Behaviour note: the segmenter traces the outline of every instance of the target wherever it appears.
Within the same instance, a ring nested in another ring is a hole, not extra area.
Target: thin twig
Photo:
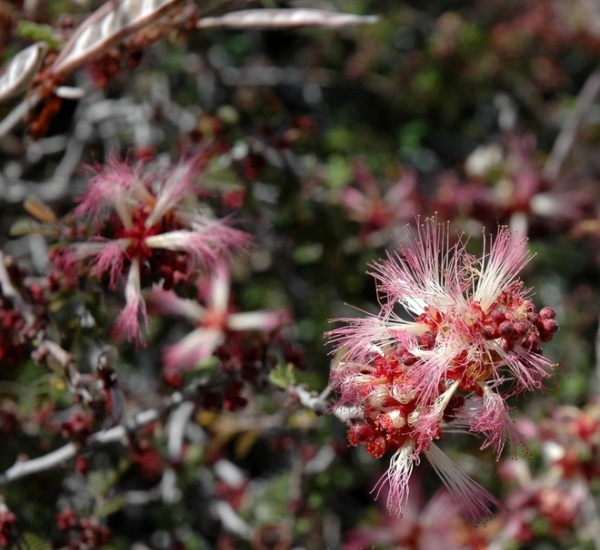
[[[25,119],[28,113],[36,107],[43,97],[39,92],[39,88],[28,96],[11,111],[4,119],[0,121],[0,138],[8,135],[21,121]]]
[[[184,393],[174,393],[161,409],[151,409],[138,413],[131,421],[104,431],[98,432],[89,437],[85,445],[81,446],[71,443],[38,458],[17,461],[13,466],[0,475],[0,485],[5,485],[18,479],[57,467],[84,450],[124,440],[126,435],[157,420],[173,408],[186,401],[191,399],[197,388],[195,386]]]
[[[287,392],[297,398],[301,405],[311,410],[319,415],[326,414],[326,413],[336,417],[343,422],[348,422],[354,419],[362,418],[363,414],[360,407],[339,406],[335,407],[331,407],[329,402],[326,399],[331,392],[331,387],[327,386],[319,395],[299,385],[294,386],[290,385],[286,389]]]
[[[15,306],[29,325],[33,323],[35,319],[31,306],[24,301],[12,284],[9,274],[6,268],[5,259],[3,254],[0,250],[0,290],[3,295],[13,301]]]
[[[576,104],[570,115],[565,121],[556,140],[555,141],[551,152],[543,168],[543,175],[546,179],[553,180],[557,178],[563,165],[569,154],[574,144],[581,123],[585,115],[590,109],[596,97],[600,91],[600,68],[598,68],[587,79],[577,98]]]
[[[305,407],[320,415],[326,413],[329,406],[327,402],[319,396],[316,395],[302,386],[290,386],[286,389],[289,393],[297,397],[300,403]]]

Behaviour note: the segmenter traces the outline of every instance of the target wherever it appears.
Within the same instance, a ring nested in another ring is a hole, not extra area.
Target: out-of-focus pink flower
[[[198,363],[211,356],[225,338],[229,331],[271,331],[289,322],[289,313],[285,310],[271,310],[237,313],[231,311],[229,302],[230,292],[230,273],[222,263],[214,268],[207,287],[200,287],[200,301],[179,298],[174,292],[160,289],[156,289],[151,292],[148,299],[152,305],[152,309],[164,314],[181,316],[194,324],[196,328],[176,344],[167,348],[164,355],[165,366],[171,371],[179,371],[194,368]]]
[[[507,499],[508,512],[499,518],[501,529],[495,539],[493,548],[504,548],[513,541],[532,546],[541,537],[546,541],[548,536],[561,547],[578,547],[586,541],[597,540],[597,498],[593,490],[600,477],[600,407],[597,399],[581,408],[570,405],[556,408],[538,426],[538,430],[529,437],[538,444],[547,467],[535,477],[524,463],[511,460],[502,465],[500,472],[504,482],[513,482],[517,487]],[[539,524],[548,526],[540,531]]]
[[[447,227],[431,220],[418,228],[417,235],[399,254],[373,266],[373,274],[377,281],[381,310],[379,314],[357,319],[339,319],[347,324],[328,333],[342,355],[333,367],[329,383],[340,395],[339,406],[359,406],[364,418],[350,426],[347,439],[351,445],[364,444],[368,454],[380,458],[386,451],[394,452],[389,469],[382,481],[390,481],[388,508],[399,514],[408,493],[408,481],[414,464],[425,454],[446,485],[464,506],[465,513],[471,520],[486,514],[497,500],[469,478],[433,443],[446,429],[467,430],[485,436],[483,447],[490,446],[500,455],[506,440],[525,447],[525,443],[509,415],[505,397],[522,391],[539,388],[552,365],[541,353],[540,344],[551,339],[557,328],[553,309],[545,308],[538,313],[529,296],[529,292],[517,278],[519,272],[530,259],[524,241],[502,228],[495,239],[484,237],[484,250],[481,259],[470,255],[463,240],[452,243]],[[393,310],[399,304],[411,318],[405,318]]]
[[[384,515],[382,525],[360,527],[349,532],[345,541],[344,550],[362,550],[368,548],[381,548],[397,550],[429,550],[433,549],[456,550],[480,550],[487,547],[487,532],[468,523],[461,515],[460,507],[447,491],[439,490],[426,504],[420,493],[417,481],[414,477],[411,481],[411,495],[402,517]]]
[[[248,235],[227,225],[225,221],[214,219],[197,200],[199,190],[195,180],[200,170],[193,160],[170,166],[166,170],[150,169],[139,163],[134,166],[112,157],[94,176],[73,215],[94,225],[94,234],[87,242],[72,244],[61,258],[68,266],[88,261],[97,277],[108,275],[110,288],[115,289],[121,280],[125,280],[125,306],[116,322],[115,333],[120,338],[137,342],[142,342],[139,320],[147,317],[145,303],[141,293],[143,281],[161,282],[169,286],[191,277],[197,270],[210,268],[232,253],[245,247],[249,239]]]
[[[392,185],[384,193],[373,176],[361,162],[355,162],[354,166],[355,176],[359,187],[347,187],[342,191],[341,203],[349,212],[350,218],[360,223],[360,240],[373,245],[378,245],[389,240],[391,234],[400,224],[404,224],[418,214],[420,206],[417,196],[417,175],[415,170],[407,169],[396,183]]]
[[[570,226],[593,215],[593,204],[592,193],[578,182],[562,179],[558,181],[546,178],[536,158],[536,144],[534,136],[506,133],[503,146],[495,144],[477,147],[465,161],[466,181],[451,173],[446,173],[437,178],[437,191],[431,210],[444,213],[449,217],[458,215],[477,219],[485,222],[489,220],[505,220],[511,228],[526,234],[530,223],[542,224],[546,227]]]

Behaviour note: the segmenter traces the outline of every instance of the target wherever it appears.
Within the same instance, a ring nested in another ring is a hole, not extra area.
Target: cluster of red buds
[[[468,253],[463,240],[451,245],[448,229],[431,219],[418,229],[418,236],[396,256],[373,266],[382,308],[380,314],[360,319],[340,319],[348,324],[329,333],[342,355],[331,372],[331,386],[340,393],[338,407],[357,407],[360,418],[349,427],[348,440],[351,445],[364,444],[368,453],[378,459],[387,452],[393,453],[389,470],[382,480],[390,483],[388,508],[399,514],[408,494],[408,481],[414,464],[424,454],[451,491],[463,503],[465,515],[474,520],[488,513],[491,505],[499,505],[495,498],[469,478],[433,443],[446,431],[466,431],[485,436],[483,447],[491,446],[499,456],[506,442],[526,448],[526,443],[510,418],[506,398],[522,391],[539,388],[553,364],[541,355],[540,343],[549,341],[558,327],[552,308],[545,308],[538,312],[517,275],[530,258],[523,241],[502,228],[494,240],[484,239],[484,255],[479,260]],[[394,311],[398,305],[414,317],[407,320]]]
[[[66,509],[59,512],[56,519],[57,526],[62,533],[65,539],[62,543],[61,548],[66,548],[69,550],[82,550],[90,548],[98,548],[110,543],[110,532],[109,528],[103,525],[95,518],[80,518],[72,509]]]

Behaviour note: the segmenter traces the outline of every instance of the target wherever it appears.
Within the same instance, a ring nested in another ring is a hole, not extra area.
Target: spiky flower
[[[199,363],[212,355],[229,333],[239,331],[259,331],[268,332],[281,327],[289,322],[289,313],[285,310],[267,310],[248,312],[233,312],[230,307],[230,293],[231,277],[226,265],[220,264],[215,267],[206,286],[199,285],[199,301],[179,298],[174,292],[156,288],[148,296],[152,309],[163,314],[177,315],[186,319],[195,325],[194,329],[177,343],[166,348],[164,355],[164,362],[168,372],[176,373],[196,367]]]
[[[141,291],[142,287],[156,283],[169,287],[179,282],[193,279],[197,270],[210,268],[248,243],[248,235],[227,225],[225,221],[213,218],[199,202],[197,181],[200,168],[193,160],[162,169],[155,166],[146,167],[111,158],[106,165],[99,168],[74,212],[75,217],[93,225],[93,233],[87,241],[70,246],[60,259],[67,265],[87,263],[96,277],[108,276],[109,288],[116,289],[120,282],[124,281],[125,306],[115,323],[115,333],[122,338],[138,342],[142,340],[139,321],[146,318],[146,307]]]
[[[505,398],[521,391],[539,388],[553,365],[541,354],[540,343],[549,341],[557,329],[554,310],[546,307],[537,313],[529,292],[518,279],[518,274],[531,258],[524,239],[517,238],[503,227],[495,238],[485,237],[483,255],[478,259],[468,253],[464,239],[453,243],[447,227],[431,219],[418,228],[416,236],[396,255],[374,265],[372,274],[377,281],[381,310],[379,314],[357,319],[338,319],[347,325],[332,331],[328,335],[340,353],[340,360],[333,366],[330,383],[340,396],[339,405],[359,405],[364,417],[350,426],[347,439],[351,445],[364,444],[368,453],[377,458],[389,451],[393,453],[390,467],[383,479],[391,482],[387,507],[399,514],[408,493],[408,481],[413,465],[425,454],[450,490],[463,504],[466,515],[473,520],[489,512],[496,499],[464,474],[434,443],[445,430],[466,430],[484,436],[483,447],[491,446],[499,456],[507,440],[513,445],[526,445],[510,417]],[[399,305],[403,312],[394,311]]]

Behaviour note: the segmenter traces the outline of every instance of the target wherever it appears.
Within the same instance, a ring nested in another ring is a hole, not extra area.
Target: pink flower
[[[233,331],[248,331],[252,330],[271,331],[289,322],[289,314],[284,310],[276,310],[235,313],[230,311],[230,275],[228,269],[221,263],[214,270],[210,278],[208,288],[199,290],[202,304],[198,301],[180,298],[174,292],[160,289],[156,289],[151,292],[148,299],[153,309],[160,313],[181,316],[197,327],[176,344],[167,348],[163,358],[167,369],[176,372],[194,368],[202,361],[210,357],[217,348],[223,343],[228,332]]]
[[[349,213],[350,219],[357,221],[361,225],[359,237],[361,241],[375,246],[388,241],[391,233],[395,233],[400,224],[404,224],[409,218],[413,217],[420,207],[417,195],[417,173],[413,170],[407,169],[398,180],[384,192],[374,177],[362,162],[356,161],[354,165],[355,178],[357,183],[357,187],[351,186],[344,188],[341,197],[341,203]]]
[[[373,266],[381,305],[380,314],[360,319],[339,319],[347,324],[328,333],[342,356],[332,369],[330,384],[340,395],[339,405],[359,406],[364,417],[349,427],[348,438],[350,445],[364,444],[368,453],[378,458],[388,451],[393,452],[389,470],[382,480],[391,482],[387,507],[399,514],[408,493],[408,481],[414,464],[425,454],[449,489],[463,504],[465,514],[471,519],[487,514],[498,501],[466,476],[433,442],[441,437],[444,430],[467,430],[485,436],[483,447],[491,446],[499,455],[507,439],[514,445],[526,445],[510,418],[505,401],[506,396],[540,387],[552,365],[541,353],[540,344],[551,339],[557,328],[553,309],[545,308],[538,313],[517,275],[530,259],[524,242],[502,228],[495,239],[484,237],[484,252],[480,259],[469,254],[462,238],[452,244],[447,227],[430,220],[418,228],[416,237],[397,255]],[[412,319],[393,311],[398,304]]]
[[[189,280],[197,270],[211,268],[218,262],[247,245],[249,238],[246,234],[230,227],[222,220],[215,220],[197,200],[198,188],[196,183],[198,168],[192,160],[161,170],[139,164],[132,166],[113,157],[92,179],[74,214],[88,223],[93,222],[95,235],[84,243],[77,243],[68,248],[62,260],[69,264],[89,263],[96,277],[108,275],[109,288],[114,289],[125,280],[125,306],[115,323],[115,332],[118,336],[138,343],[142,341],[139,319],[146,321],[146,307],[140,290],[148,282],[161,282],[166,286]]]
[[[489,533],[475,527],[467,522],[460,514],[460,508],[446,490],[438,490],[429,501],[425,502],[420,490],[419,479],[414,476],[411,480],[411,497],[401,518],[382,513],[377,525],[366,525],[354,529],[347,534],[343,550],[362,550],[371,548],[425,550],[437,549],[452,550],[475,550],[487,547]]]

